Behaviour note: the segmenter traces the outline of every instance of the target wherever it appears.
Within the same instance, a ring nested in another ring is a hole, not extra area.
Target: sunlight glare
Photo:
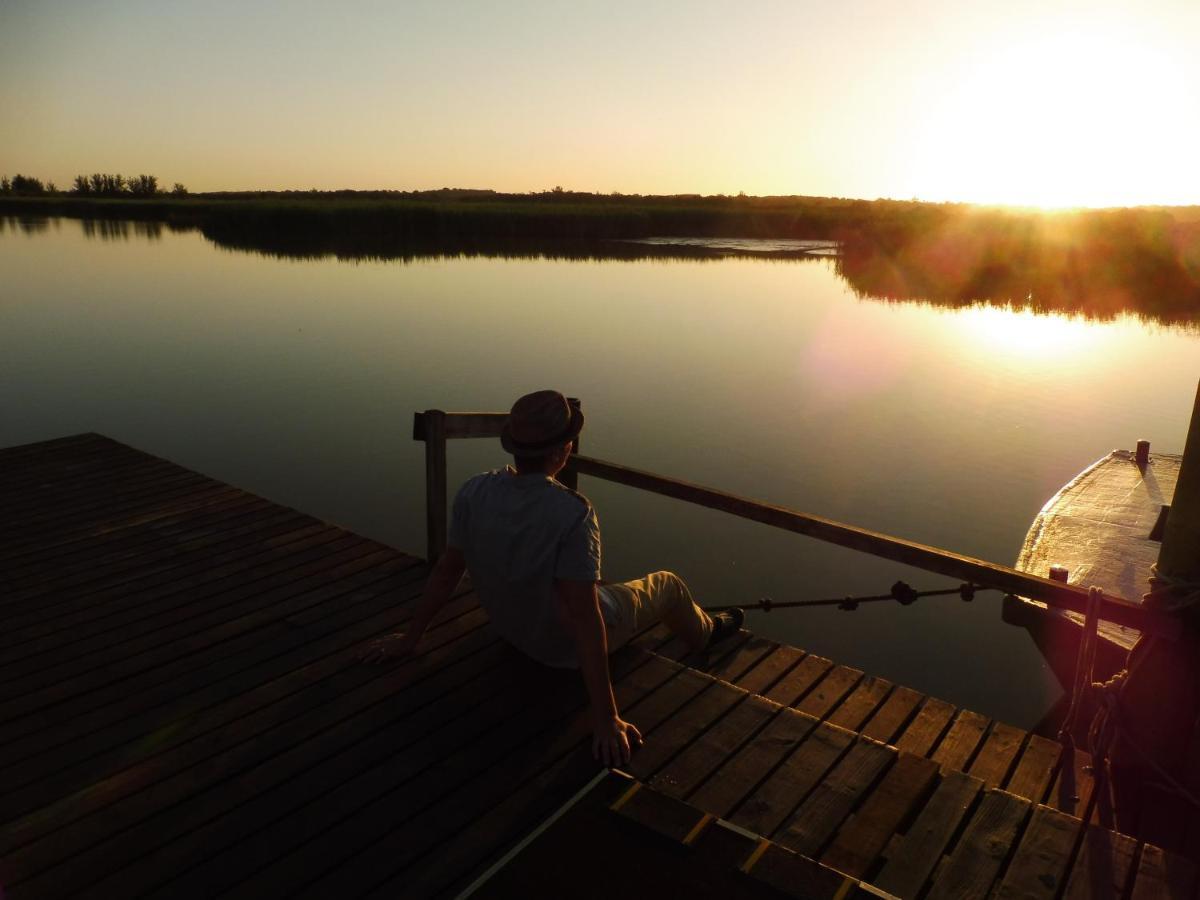
[[[1102,341],[1104,329],[1098,325],[1081,318],[1036,313],[1030,310],[1010,310],[989,306],[976,306],[953,313],[954,322],[970,346],[994,355],[1046,362],[1053,361],[1061,362],[1096,349]]]
[[[1167,53],[1145,37],[1141,40],[1116,32],[1073,30],[1066,26],[1046,28],[1020,42],[1008,43],[998,35],[992,56],[972,61],[969,71],[950,88],[925,123],[921,158],[913,162],[922,198],[1049,207],[1124,205],[1149,202],[1170,203],[1191,169],[1183,151],[1200,133],[1188,110],[1185,88]]]

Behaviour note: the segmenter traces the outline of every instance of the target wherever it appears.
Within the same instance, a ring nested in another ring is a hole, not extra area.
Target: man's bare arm
[[[415,651],[421,637],[432,619],[446,603],[457,587],[466,568],[463,553],[459,548],[447,547],[429,575],[424,591],[406,631],[394,633],[371,642],[358,656],[362,661],[373,663],[391,657],[405,656]]]
[[[591,703],[593,734],[593,754],[606,766],[616,766],[628,763],[632,749],[641,744],[641,736],[636,727],[620,718],[613,692],[608,665],[606,629],[600,610],[595,583],[555,579],[557,598],[564,618],[575,640],[580,668]]]

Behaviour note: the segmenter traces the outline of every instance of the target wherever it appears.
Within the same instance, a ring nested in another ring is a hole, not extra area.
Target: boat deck
[[[731,896],[850,896],[867,888],[901,897],[1193,897],[1197,870],[1180,852],[1198,841],[1187,829],[1139,841],[1107,831],[1083,753],[1064,756],[1060,744],[746,631],[704,659],[685,658],[678,642],[656,628],[612,656],[620,709],[647,737],[627,771],[638,791],[611,775],[580,795],[601,770],[591,758],[585,694],[577,676],[530,664],[495,636],[467,586],[436,620],[417,658],[376,668],[357,663],[355,650],[372,637],[404,625],[427,572],[424,561],[97,435],[80,436],[0,450],[0,620],[0,885],[5,898],[68,897],[454,896],[570,798],[584,798],[482,887],[480,895],[504,896],[502,885],[553,884],[539,860],[581,860],[577,828],[614,853],[633,842],[671,879],[723,864],[729,871],[704,883]],[[632,872],[606,857],[588,891]]]

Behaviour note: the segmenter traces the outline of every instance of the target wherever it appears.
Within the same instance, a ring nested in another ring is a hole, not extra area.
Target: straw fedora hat
[[[572,406],[564,395],[555,390],[542,390],[522,396],[512,406],[508,419],[501,432],[501,443],[505,451],[516,456],[537,456],[549,450],[562,445],[578,436],[584,424],[584,417],[578,406]]]

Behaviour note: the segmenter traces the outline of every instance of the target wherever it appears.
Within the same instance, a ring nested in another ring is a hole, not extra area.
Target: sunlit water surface
[[[0,447],[92,430],[412,552],[423,552],[423,447],[411,440],[411,413],[424,408],[504,410],[522,392],[551,385],[584,400],[586,453],[1011,565],[1033,516],[1056,488],[1105,452],[1147,438],[1157,450],[1181,451],[1200,367],[1200,337],[1128,318],[1102,323],[977,307],[958,310],[856,299],[825,261],[760,260],[588,262],[485,258],[395,262],[289,261],[217,249],[197,233],[138,234],[114,241],[69,219],[32,232],[9,221],[0,233],[0,336]],[[906,608],[876,603],[849,614],[832,610],[748,614],[753,630],[1021,725],[1032,725],[1060,693],[1027,633],[1000,622],[999,594],[985,592],[972,604],[934,598]],[[918,588],[945,587],[950,581],[712,512],[584,478],[604,530],[605,577],[618,580],[663,567],[681,572],[704,604],[883,593],[900,576]],[[506,461],[496,441],[452,444],[450,482]]]

